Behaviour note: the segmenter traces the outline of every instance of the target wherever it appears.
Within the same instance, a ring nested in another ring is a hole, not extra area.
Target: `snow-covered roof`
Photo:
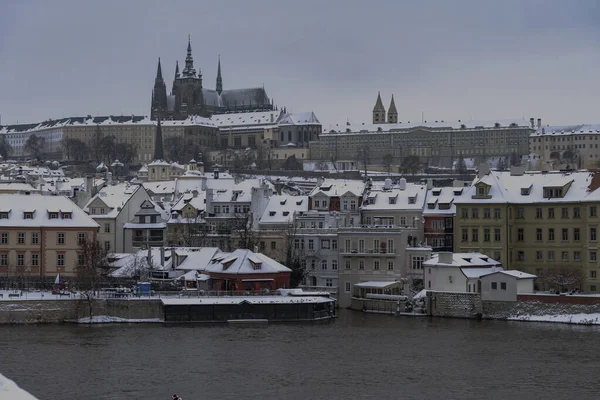
[[[232,113],[212,115],[212,120],[217,128],[235,128],[247,126],[253,127],[267,125],[272,125],[275,127],[283,111],[258,111],[254,112]]]
[[[294,213],[299,212],[308,212],[308,196],[273,195],[269,200],[264,212],[259,221],[260,224],[278,224],[287,223],[293,221]]]
[[[196,298],[192,297],[188,298],[161,298],[162,303],[165,305],[192,305],[196,304],[200,305],[227,304],[227,305],[240,304],[244,302],[252,304],[298,304],[307,303],[311,304],[318,303],[332,303],[336,301],[332,298],[321,296],[234,296],[230,297],[206,297]]]
[[[430,215],[454,215],[456,211],[455,200],[459,198],[465,191],[465,187],[436,187],[427,191],[427,193],[423,213],[425,216]]]
[[[328,179],[325,179],[320,185],[316,187],[310,192],[309,197],[312,197],[320,193],[321,193],[329,197],[339,197],[349,192],[355,196],[362,196],[365,189],[365,183],[359,180]]]
[[[517,278],[518,279],[533,279],[537,278],[537,276],[533,274],[531,274],[516,270],[505,270],[497,272],[499,273]]]
[[[246,249],[238,249],[231,253],[225,253],[225,258],[219,260],[215,259],[216,262],[210,264],[206,267],[205,271],[209,273],[246,274],[264,274],[284,272],[291,272],[291,270],[285,266],[265,255],[261,253],[255,253]],[[261,265],[256,269],[257,260]]]
[[[49,227],[58,228],[62,227],[85,228],[98,228],[99,225],[72,201],[66,197],[62,196],[42,196],[14,194],[0,194],[0,213],[4,214],[0,220],[0,227]],[[25,218],[25,213],[31,218]],[[57,218],[50,218],[51,215]]]
[[[456,204],[467,203],[492,203],[533,204],[575,202],[600,201],[600,193],[592,183],[595,173],[586,171],[565,172],[561,171],[542,172],[538,171],[526,171],[518,175],[513,175],[508,171],[501,172],[497,171],[492,171],[483,177],[474,181],[473,185],[465,189],[463,196],[454,200]],[[478,185],[490,186],[487,196],[477,196]],[[562,196],[548,197],[548,192],[544,188],[553,188],[560,189]]]
[[[320,121],[317,118],[314,112],[305,112],[301,113],[284,114],[279,124],[280,126],[287,125],[321,125]]]
[[[131,185],[127,183],[121,183],[121,184],[105,186],[92,198],[88,202],[84,208],[85,211],[89,213],[91,205],[94,205],[103,203],[106,207],[101,206],[93,208],[104,208],[106,213],[102,214],[97,213],[90,216],[93,218],[115,218],[121,211],[124,206],[140,187],[139,185]]]
[[[492,267],[501,265],[501,263],[479,252],[474,252],[470,253],[442,253],[442,258],[451,256],[451,263],[444,261],[440,261],[440,253],[432,254],[432,257],[428,260],[423,262],[423,265],[435,267],[437,266],[442,267],[446,266],[457,267]]]
[[[195,250],[197,251],[188,251],[184,253],[179,253],[178,251],[178,256],[185,257],[175,269],[181,270],[188,271],[204,271],[211,262],[216,254],[221,253],[220,249],[215,247],[204,247]]]
[[[39,193],[41,189],[34,188],[31,184],[22,182],[0,182],[0,192],[18,192],[25,193],[23,192]]]
[[[529,136],[533,137],[546,136],[558,137],[562,136],[581,135],[596,135],[600,134],[600,124],[580,124],[576,125],[556,126],[547,125],[539,128]]]
[[[487,275],[501,271],[503,267],[496,267],[474,268],[468,268],[462,267],[464,268],[460,268],[462,273],[469,279],[477,279]]]
[[[390,189],[385,189],[381,188],[371,189],[361,207],[362,211],[381,210],[422,210],[426,197],[426,186],[418,184],[407,184],[405,189],[399,189],[397,186]]]
[[[431,130],[434,132],[442,130],[458,130],[481,129],[492,129],[497,130],[501,129],[530,128],[530,122],[524,119],[511,119],[507,120],[488,121],[490,120],[478,121],[457,120],[447,121],[442,120],[421,122],[419,121],[392,123],[372,124],[368,123],[356,124],[337,124],[328,126],[323,128],[323,134],[327,134],[331,133],[338,134],[360,134],[378,132],[389,132],[413,130],[417,128],[421,128],[426,131]],[[495,124],[499,124],[498,128]]]
[[[389,288],[395,286],[399,286],[401,282],[395,281],[369,281],[365,282],[361,282],[354,285],[355,287],[364,288],[377,288],[382,289]]]

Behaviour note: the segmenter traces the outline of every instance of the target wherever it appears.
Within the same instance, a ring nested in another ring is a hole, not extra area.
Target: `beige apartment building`
[[[599,148],[600,142],[600,125],[575,125],[571,126],[553,126],[539,127],[536,132],[531,134],[530,139],[530,153],[532,168],[537,169],[541,169],[541,164],[549,164],[556,168],[569,166],[575,169],[579,168],[594,169],[600,167],[600,152]]]
[[[0,195],[0,274],[7,275],[54,276],[59,273],[65,276],[74,276],[77,265],[83,263],[83,256],[80,251],[80,244],[87,239],[95,240],[99,225],[65,196],[12,195]]]
[[[143,116],[123,116],[93,117],[89,116],[78,118],[70,118],[68,123],[64,124],[62,128],[63,139],[78,139],[84,142],[91,150],[102,137],[113,136],[117,144],[130,144],[136,149],[136,157],[133,161],[137,163],[148,163],[154,160],[154,156],[157,122]],[[210,119],[195,116],[181,121],[161,121],[163,140],[174,136],[186,140],[191,140],[194,145],[209,149],[216,148],[218,130]],[[172,160],[171,161],[187,162],[190,160]]]
[[[482,171],[472,187],[465,189],[464,195],[455,200],[456,207],[454,244],[457,252],[480,252],[502,262],[506,269],[517,269],[539,276],[536,283],[540,291],[557,287],[557,276],[566,271],[570,271],[573,282],[563,285],[593,293],[599,291],[598,239],[600,199],[600,175],[588,172],[527,172],[516,168],[511,172]]]

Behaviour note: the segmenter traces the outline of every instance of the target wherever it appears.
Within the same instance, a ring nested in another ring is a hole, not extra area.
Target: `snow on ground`
[[[78,319],[77,322],[83,324],[90,324],[90,323],[94,324],[115,323],[159,323],[163,322],[160,318],[140,319],[128,319],[110,316],[93,316],[90,322],[90,318],[88,317]]]
[[[17,386],[17,384],[12,381],[1,374],[0,375],[0,399],[21,400],[38,400],[36,398]]]
[[[591,325],[600,325],[600,313],[592,313],[588,314],[568,314],[546,315],[522,315],[514,317],[509,317],[508,320],[519,321],[549,322],[562,323],[576,324]]]

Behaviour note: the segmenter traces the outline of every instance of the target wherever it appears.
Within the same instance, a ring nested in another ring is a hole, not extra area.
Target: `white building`
[[[481,276],[480,280],[481,284],[481,296],[482,300],[497,301],[517,301],[517,294],[528,294],[534,292],[534,281],[537,275],[534,275],[514,270],[500,271]]]
[[[442,252],[433,255],[431,259],[423,262],[424,271],[425,289],[429,290],[447,292],[480,292],[480,278],[485,275],[497,272],[503,270],[501,263],[481,253],[459,253]]]
[[[121,253],[125,251],[125,247],[124,228],[126,223],[134,219],[135,214],[139,211],[141,206],[144,201],[150,200],[147,191],[141,186],[125,183],[116,185],[110,185],[103,188],[88,202],[84,209],[100,226],[100,230],[98,234],[98,240],[102,245],[106,251]]]

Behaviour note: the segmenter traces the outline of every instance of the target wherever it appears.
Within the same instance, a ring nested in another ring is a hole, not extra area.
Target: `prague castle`
[[[229,112],[268,111],[273,110],[273,103],[268,97],[263,87],[224,90],[220,59],[219,57],[215,89],[203,88],[203,80],[200,68],[196,71],[193,62],[191,43],[188,37],[187,53],[184,68],[180,74],[178,62],[176,62],[175,73],[171,93],[167,94],[166,84],[163,78],[160,58],[158,65],[152,96],[150,116],[152,120],[156,120],[160,114],[161,119],[183,120],[193,115],[205,117],[209,117],[214,114],[221,114]]]

